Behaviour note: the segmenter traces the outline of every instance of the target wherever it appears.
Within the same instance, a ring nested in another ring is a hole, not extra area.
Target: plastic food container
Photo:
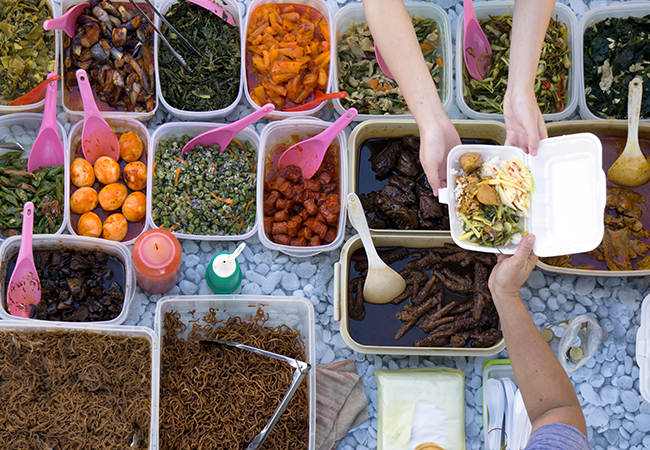
[[[115,257],[122,262],[125,271],[123,288],[124,300],[121,313],[116,318],[106,321],[82,322],[87,324],[98,325],[120,325],[126,318],[135,293],[136,283],[135,272],[132,261],[131,253],[126,246],[122,243],[93,238],[67,235],[33,235],[33,250],[51,250],[64,249],[88,251],[100,251]],[[31,319],[14,316],[7,311],[5,285],[11,274],[7,274],[7,264],[11,257],[19,252],[20,244],[20,236],[13,236],[5,241],[0,248],[0,318],[23,323],[70,325],[72,322]]]
[[[579,113],[582,118],[588,120],[615,120],[627,123],[627,119],[604,119],[593,114],[587,105],[585,93],[584,62],[584,36],[586,29],[593,24],[609,18],[643,17],[650,14],[650,4],[642,2],[627,4],[620,4],[592,9],[583,15],[577,28],[579,31],[577,38],[575,65],[580,74],[579,80],[577,85],[579,94]],[[641,119],[641,122],[650,122],[650,118]],[[595,67],[588,70],[597,70]]]
[[[66,88],[64,81],[68,72],[66,70],[63,43],[60,39],[60,47],[62,74],[59,84],[62,91],[62,96],[63,108],[69,120],[76,122],[82,120],[84,116],[82,103],[80,95],[72,102],[69,96],[69,92]],[[158,99],[160,98],[159,82],[156,79],[155,88],[156,91],[154,97],[156,100],[155,108],[151,111],[134,112],[114,110],[112,107],[106,106],[110,110],[104,110],[104,106],[98,105],[99,110],[104,118],[125,118],[143,121],[148,121],[155,115],[159,105]],[[62,0],[61,5],[61,11],[65,13],[74,5],[85,2],[85,0]],[[132,5],[127,1],[111,0],[113,4],[122,5],[127,5],[127,9],[133,9]],[[139,1],[138,4],[145,12],[149,12],[150,7]],[[148,16],[153,19],[156,15],[151,11]],[[155,69],[157,77],[157,59],[155,59]],[[150,0],[155,7],[156,0]],[[57,32],[58,37],[65,32]],[[147,22],[143,19],[142,24]],[[96,95],[95,100],[97,101]]]
[[[543,115],[544,121],[557,121],[564,120],[573,114],[577,106],[579,93],[578,88],[578,77],[582,70],[578,63],[577,56],[579,51],[578,39],[576,31],[578,27],[576,16],[568,6],[557,2],[555,6],[551,17],[567,25],[569,37],[569,54],[572,64],[569,69],[566,87],[567,97],[564,110],[557,113]],[[503,114],[481,113],[470,108],[463,95],[464,90],[463,69],[464,64],[463,49],[464,18],[462,10],[457,20],[456,43],[455,53],[456,95],[457,102],[461,112],[474,119],[496,119],[503,120]],[[507,13],[513,14],[514,8],[514,1],[491,1],[489,2],[476,2],[474,6],[478,20],[487,19],[491,16],[498,16]]]
[[[211,296],[172,296],[162,298],[157,305],[155,317],[155,333],[159,341],[163,343],[164,332],[163,328],[164,314],[176,310],[187,327],[180,337],[186,338],[192,327],[189,322],[204,316],[214,309],[217,319],[224,321],[231,317],[243,317],[255,314],[258,308],[262,308],[269,318],[265,325],[273,327],[284,325],[297,329],[305,346],[307,361],[312,367],[306,379],[308,383],[309,409],[309,450],[313,450],[315,445],[316,391],[315,325],[314,309],[310,302],[300,297],[228,295]],[[160,368],[160,351],[154,367]],[[156,375],[158,381],[160,375]]]
[[[152,359],[148,362],[151,366],[151,415],[148,450],[156,450],[158,441],[159,403],[159,362],[160,347],[157,337],[150,328],[138,326],[96,326],[91,323],[80,323],[30,322],[18,322],[0,321],[0,332],[12,331],[21,332],[53,331],[62,332],[85,332],[106,335],[121,336],[137,338],[144,338],[150,343]]]
[[[485,399],[485,386],[487,385],[487,381],[494,378],[498,379],[506,377],[510,378],[514,382],[516,383],[513,370],[509,359],[491,359],[484,361],[483,366],[482,384],[483,388],[483,442],[487,443],[487,436],[490,431],[488,427],[489,416],[487,406]]]
[[[609,120],[600,119],[596,120],[582,120],[551,123],[547,124],[548,137],[568,135],[587,132],[593,133],[599,136],[613,136],[625,139],[627,135],[627,122],[620,120]],[[650,275],[650,269],[627,270],[623,271],[569,268],[555,266],[539,261],[536,266],[545,272],[565,275],[582,276],[617,277],[644,276]],[[650,123],[640,123],[638,133],[639,139],[650,139]],[[606,161],[615,159],[617,155],[611,154],[611,150],[603,148],[603,170],[609,170],[609,165]],[[650,195],[650,186],[646,184],[639,188],[635,188],[635,191],[644,190],[643,195]],[[641,220],[644,224],[644,228],[650,229],[650,219],[643,214]]]
[[[37,112],[42,111],[45,103],[45,97],[39,101],[32,104],[16,106],[0,105],[0,114]],[[60,33],[55,31],[54,34],[54,72],[58,74],[58,64],[61,45],[61,37]],[[60,8],[59,3],[55,4],[53,0],[47,0],[52,14],[52,18],[56,18],[60,16]],[[62,83],[62,79],[59,79],[57,89],[59,89]]]
[[[258,236],[264,246],[272,250],[276,250],[291,256],[302,257],[309,257],[338,248],[341,244],[345,235],[347,187],[347,162],[344,155],[347,141],[347,136],[345,131],[338,134],[332,145],[338,146],[340,166],[339,174],[341,207],[337,227],[337,238],[329,244],[311,247],[295,247],[288,245],[281,245],[270,241],[264,229],[263,222],[263,215],[264,185],[269,154],[277,145],[293,141],[291,139],[297,136],[299,141],[305,140],[318,134],[332,124],[318,119],[305,117],[269,123],[264,127],[261,137],[258,168],[257,207]]]
[[[320,12],[326,20],[328,24],[330,35],[330,49],[331,55],[328,76],[328,84],[325,92],[328,93],[332,92],[333,80],[336,76],[334,61],[334,48],[336,44],[336,37],[332,19],[329,8],[324,0],[253,0],[247,8],[244,30],[242,33],[242,74],[244,85],[244,93],[249,104],[254,111],[260,109],[263,105],[258,105],[251,98],[249,93],[251,89],[248,85],[247,61],[245,48],[249,22],[252,14],[259,6],[267,4],[293,4],[309,6]],[[265,119],[278,120],[294,117],[312,116],[318,113],[324,106],[328,102],[323,102],[310,109],[303,111],[295,111],[293,112],[276,110],[266,115]]]
[[[650,403],[650,300],[650,296],[646,296],[642,303],[641,313],[640,326],[637,332],[636,341],[636,353],[635,358],[639,367],[639,386],[641,394],[646,401]]]
[[[359,179],[361,171],[371,171],[368,161],[360,161],[360,149],[366,140],[381,138],[399,138],[412,135],[419,136],[419,129],[414,119],[392,117],[384,119],[373,118],[360,123],[353,129],[348,142],[349,191],[359,194]],[[495,140],[500,146],[505,142],[506,134],[506,129],[503,123],[495,121],[453,120],[454,125],[461,138]],[[449,230],[434,231],[425,230],[371,229],[371,232],[389,235],[398,235],[449,236]]]
[[[196,121],[213,119],[223,117],[229,114],[239,103],[242,97],[245,74],[245,58],[242,58],[240,74],[240,84],[238,94],[235,100],[227,107],[220,109],[208,111],[192,111],[179,109],[172,106],[166,101],[163,95],[159,68],[158,53],[160,47],[165,46],[156,32],[154,43],[154,53],[156,72],[156,83],[158,95],[158,99],[164,108],[176,117],[182,120],[192,120]],[[243,20],[241,12],[234,0],[225,0],[218,2],[227,12],[231,14],[236,23],[240,28],[240,48],[243,54],[245,54],[245,33],[242,28]],[[172,5],[179,2],[176,0],[164,0],[157,8],[164,16]],[[155,20],[156,26],[162,30],[162,25],[160,17],[156,15]],[[182,50],[187,50],[184,46]]]
[[[15,130],[15,127],[22,127],[26,133],[34,134],[34,138],[30,137],[29,141],[24,141],[22,144],[25,149],[24,157],[28,157],[42,122],[43,114],[37,113],[19,113],[4,116],[0,116],[0,139],[6,136],[5,132]],[[63,220],[61,225],[55,234],[60,235],[65,229],[69,219],[69,198],[70,196],[68,183],[64,181],[64,203]],[[63,126],[57,121],[59,136],[64,147],[64,152],[67,152],[68,144],[67,135]],[[64,165],[64,179],[69,180],[69,165]],[[6,239],[0,232],[0,243]],[[0,155],[5,153],[6,149],[0,149]],[[3,131],[3,126],[7,129]],[[12,131],[11,135],[16,135]]]
[[[226,124],[194,122],[170,122],[157,127],[150,141],[148,161],[148,168],[147,191],[153,193],[153,178],[151,175],[157,149],[160,141],[171,138],[177,138],[187,135],[195,137],[207,131],[225,126]],[[172,232],[176,237],[180,239],[209,240],[220,241],[235,241],[244,240],[254,235],[258,229],[259,216],[256,215],[254,224],[251,230],[243,234],[237,235],[198,235]],[[257,150],[259,156],[260,142],[260,138],[253,128],[249,127],[241,131],[235,138],[240,141],[247,141]],[[147,220],[150,228],[159,228],[154,222],[152,216],[153,204],[151,195],[147,195]],[[259,195],[256,200],[259,205]],[[257,185],[259,191],[259,180]]]
[[[505,348],[505,342],[503,338],[491,347],[483,348],[421,347],[377,345],[361,344],[352,337],[350,325],[351,320],[348,313],[348,281],[350,277],[352,263],[351,258],[356,250],[363,248],[359,235],[355,235],[346,242],[341,251],[340,261],[334,264],[334,308],[333,312],[334,320],[338,321],[343,341],[354,351],[365,354],[409,355],[424,356],[490,356],[498,353]],[[402,236],[383,234],[377,233],[372,236],[375,246],[379,248],[389,248],[403,246],[409,249],[442,247],[446,243],[454,243],[450,237],[406,234]],[[381,328],[381,324],[377,324],[377,329]],[[368,314],[364,320],[369,320]],[[398,318],[393,319],[399,323]]]
[[[447,161],[447,176],[450,188],[440,189],[440,201],[449,204],[451,234],[455,243],[464,249],[494,253],[513,254],[519,245],[513,244],[496,248],[459,240],[463,232],[461,218],[456,213],[455,174],[461,172],[459,159],[464,153],[477,152],[481,154],[484,162],[496,157],[504,161],[514,157],[520,159],[532,173],[535,185],[531,201],[530,219],[523,219],[523,229],[536,235],[534,253],[541,257],[555,256],[592,250],[598,246],[602,239],[604,231],[604,209],[606,198],[605,174],[602,168],[602,148],[600,140],[594,134],[584,133],[570,136],[562,136],[541,141],[537,156],[532,157],[516,147],[507,147],[468,145],[455,146],[450,152]]]
[[[149,149],[150,138],[149,133],[145,125],[135,119],[123,118],[115,118],[105,117],[106,121],[116,134],[132,131],[136,133],[143,141],[143,155],[138,161],[148,161],[147,153]],[[84,122],[83,120],[74,124],[70,130],[69,143],[66,168],[67,169],[66,176],[67,178],[66,185],[71,195],[73,186],[69,174],[70,165],[74,161],[76,150],[81,141]],[[149,206],[147,208],[145,219],[141,222],[134,223],[138,226],[142,226],[140,232],[135,235],[129,232],[122,243],[126,245],[131,245],[142,232],[146,231],[148,219],[151,213]],[[72,235],[77,235],[77,223],[73,215],[68,206],[67,211],[68,229]],[[146,190],[141,191],[146,195],[148,205],[151,191],[148,184]],[[147,164],[147,184],[151,177],[151,164]],[[118,182],[123,182],[122,173]],[[112,212],[121,212],[121,207],[120,209]],[[129,224],[129,228],[135,225]],[[97,206],[100,210],[102,206]],[[67,200],[69,205],[69,197]]]
[[[433,18],[438,26],[440,41],[439,48],[443,62],[443,68],[441,72],[440,82],[437,86],[441,102],[446,112],[451,105],[453,96],[452,69],[452,34],[449,18],[444,10],[439,6],[432,3],[418,2],[405,2],[404,4],[410,15],[418,14],[425,18]],[[348,4],[339,10],[334,17],[334,30],[337,37],[343,34],[354,23],[367,22],[362,4]],[[354,121],[361,121],[380,118],[394,119],[399,118],[413,118],[412,114],[390,114],[384,115],[358,114]],[[335,76],[332,81],[332,92],[340,91],[338,80],[338,42],[334,42],[332,62]],[[336,110],[339,114],[343,114],[346,110],[343,106],[340,99],[334,99],[333,103]]]

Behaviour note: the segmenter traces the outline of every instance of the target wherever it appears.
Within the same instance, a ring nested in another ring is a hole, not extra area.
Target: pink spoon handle
[[[189,0],[189,1],[209,10],[217,15],[227,22],[227,23],[231,25],[236,26],[235,22],[231,15],[222,7],[210,0]]]
[[[464,16],[464,25],[466,29],[468,25],[471,21],[477,21],[477,17],[473,6],[473,1],[471,0],[463,0]]]
[[[326,149],[329,145],[336,137],[340,132],[344,130],[346,126],[348,126],[357,115],[358,111],[354,108],[350,108],[330,126],[325,130],[313,138],[315,142],[316,141],[322,142]]]
[[[266,104],[258,110],[243,118],[231,124],[224,127],[220,128],[220,131],[229,130],[227,131],[231,132],[233,137],[235,136],[244,129],[248,126],[254,123],[275,109],[274,105],[270,103]],[[221,149],[222,152],[225,149]]]
[[[84,115],[86,119],[93,116],[97,116],[101,117],[101,114],[95,102],[94,97],[88,78],[86,71],[83,69],[78,69],[76,72],[76,77],[78,82],[80,94],[82,98],[82,100],[84,111]]]
[[[34,204],[31,201],[24,204],[23,215],[23,219],[21,241],[19,252],[16,262],[16,267],[23,260],[27,258],[33,259],[32,245]]]
[[[57,81],[56,79],[47,84],[43,120],[40,128],[39,133],[46,129],[52,129],[58,134],[58,128],[56,118],[57,96]],[[56,74],[52,72],[48,75],[48,79]]]

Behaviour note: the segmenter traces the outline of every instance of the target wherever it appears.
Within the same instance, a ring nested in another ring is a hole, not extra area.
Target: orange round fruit
[[[141,192],[132,192],[126,199],[122,207],[122,213],[129,222],[136,222],[140,220],[145,217],[146,211],[146,196]]]
[[[103,227],[102,238],[115,241],[122,241],[126,236],[128,229],[128,223],[126,219],[123,215],[119,213],[115,213],[107,217],[107,218],[104,222]]]
[[[91,187],[82,187],[73,192],[70,201],[70,208],[73,213],[82,214],[91,211],[97,207],[98,201],[98,193]]]
[[[111,158],[106,156],[102,156],[95,161],[94,168],[95,175],[97,179],[100,183],[107,184],[114,183],[119,180],[120,174],[120,169],[119,164],[115,160]]]
[[[136,162],[131,162],[126,165],[123,172],[123,178],[126,184],[131,190],[136,191],[142,190],[146,187],[147,181],[147,169],[146,165],[138,161],[134,161]]]
[[[127,131],[121,135],[119,139],[120,151],[120,156],[124,161],[129,162],[137,161],[141,156],[143,152],[143,143],[139,136],[135,132],[131,131]]]
[[[123,204],[127,196],[127,187],[120,183],[113,183],[104,187],[99,193],[98,198],[99,203],[103,210],[108,211],[114,211],[120,208]]]
[[[95,181],[95,174],[92,165],[88,161],[83,158],[76,158],[72,163],[70,167],[70,174],[71,180],[74,185],[79,188],[84,187],[92,186]]]
[[[77,226],[77,233],[82,236],[93,237],[97,238],[101,236],[103,230],[102,226],[102,222],[98,215],[93,212],[86,212],[80,216]]]

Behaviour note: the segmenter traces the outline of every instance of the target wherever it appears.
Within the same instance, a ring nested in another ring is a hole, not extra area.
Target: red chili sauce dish
[[[341,205],[339,171],[340,165],[339,146],[333,143],[329,146],[319,169],[311,179],[304,179],[299,168],[292,166],[287,167],[278,172],[277,163],[279,158],[285,150],[301,140],[292,135],[292,142],[282,143],[273,148],[267,157],[263,199],[264,229],[269,239],[276,244],[301,247],[326,245],[334,241],[337,236]]]

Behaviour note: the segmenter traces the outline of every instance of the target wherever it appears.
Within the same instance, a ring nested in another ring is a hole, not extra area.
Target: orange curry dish
[[[252,13],[248,27],[246,44],[247,70],[247,80],[251,99],[259,105],[271,102],[278,108],[289,108],[305,103],[316,89],[323,91],[327,88],[330,57],[330,35],[327,21],[320,12],[310,6],[291,4],[265,4],[260,6]]]

